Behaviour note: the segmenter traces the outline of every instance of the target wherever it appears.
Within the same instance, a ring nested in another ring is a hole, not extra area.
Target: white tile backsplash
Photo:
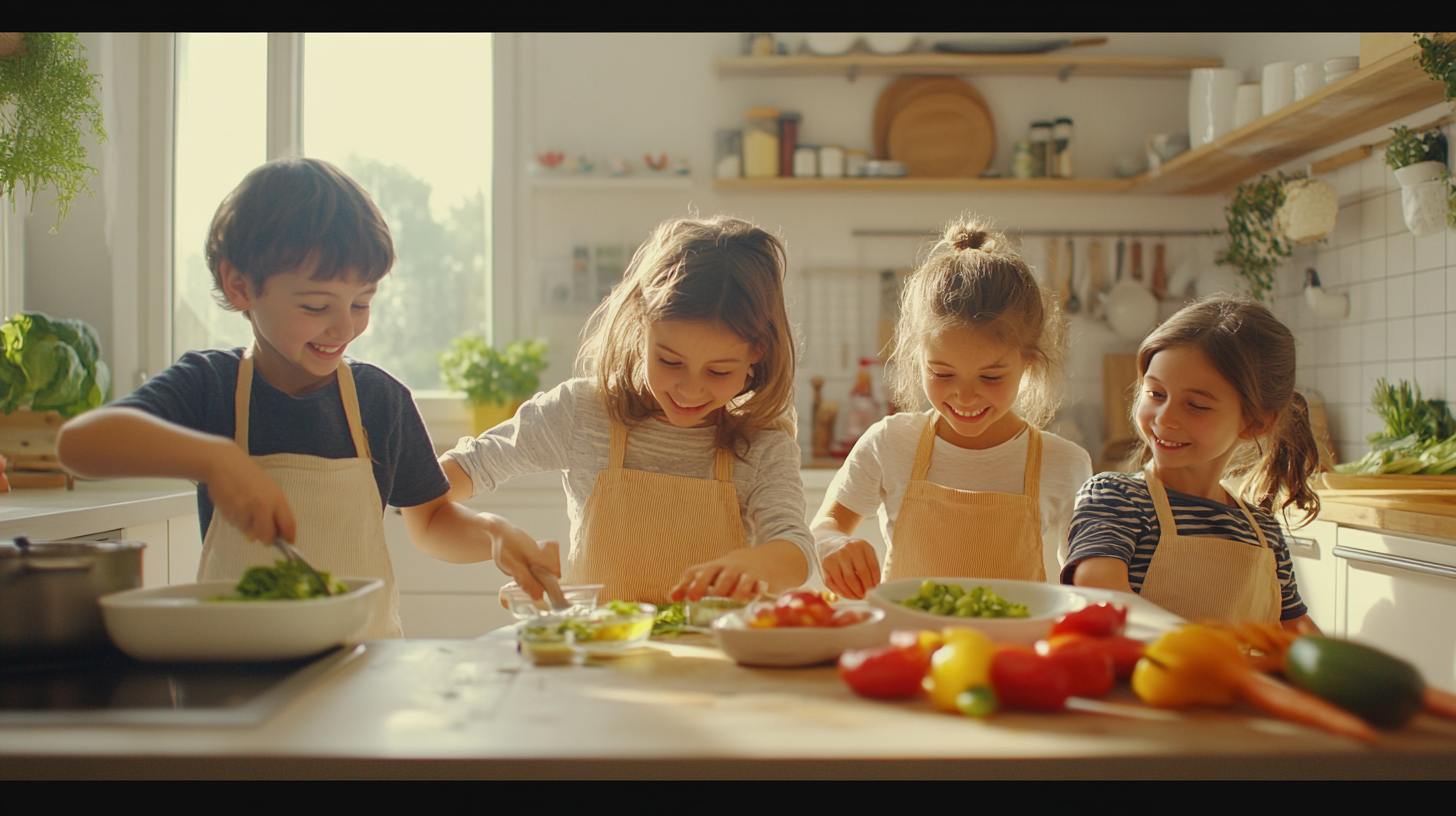
[[[1325,401],[1340,459],[1357,459],[1369,451],[1365,436],[1382,428],[1380,419],[1369,412],[1370,395],[1377,378],[1413,380],[1427,397],[1448,398],[1456,387],[1456,240],[1456,229],[1417,238],[1404,225],[1398,185],[1378,152],[1367,159],[1323,177],[1335,186],[1341,200],[1337,226],[1325,242],[1296,252],[1283,269],[1301,272],[1308,264],[1316,267],[1327,289],[1350,293],[1351,311],[1345,318],[1316,319],[1302,300],[1302,279],[1287,287],[1281,274],[1274,307],[1295,333],[1298,342],[1300,387],[1316,390]]]

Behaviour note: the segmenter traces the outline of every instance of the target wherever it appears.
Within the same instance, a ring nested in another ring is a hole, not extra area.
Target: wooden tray
[[[932,93],[949,93],[961,95],[977,103],[986,111],[987,117],[991,118],[990,109],[983,96],[970,84],[956,77],[934,76],[905,76],[894,81],[882,92],[878,100],[872,125],[875,154],[880,159],[889,158],[888,147],[888,137],[891,123],[900,110],[907,104]]]
[[[1422,490],[1456,490],[1456,476],[1386,475],[1350,475],[1331,472],[1326,472],[1319,475],[1314,483],[1315,489],[1348,490],[1397,490],[1401,491]]]
[[[908,175],[912,177],[976,177],[989,166],[995,147],[994,129],[986,111],[973,101],[957,94],[939,93],[925,96],[903,107],[891,122],[887,145],[890,158],[908,164]]]

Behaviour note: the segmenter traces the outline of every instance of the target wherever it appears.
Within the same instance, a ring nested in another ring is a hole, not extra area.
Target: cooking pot
[[[17,664],[71,657],[111,647],[97,600],[100,596],[141,586],[141,557],[145,544],[138,542],[106,541],[33,542],[23,537],[0,542],[0,664]]]

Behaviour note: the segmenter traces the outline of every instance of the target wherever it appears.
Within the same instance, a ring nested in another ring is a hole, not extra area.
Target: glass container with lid
[[[745,114],[747,120],[743,135],[743,176],[751,178],[766,178],[778,176],[780,168],[779,131],[779,109],[770,107],[749,108]]]

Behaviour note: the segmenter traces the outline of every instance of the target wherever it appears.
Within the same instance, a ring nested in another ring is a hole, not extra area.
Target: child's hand
[[[821,537],[816,545],[820,555],[822,575],[827,588],[844,598],[863,599],[868,591],[878,585],[881,580],[880,569],[876,552],[867,541],[842,535]]]
[[[284,492],[265,471],[228,439],[226,443],[218,446],[218,458],[206,480],[209,495],[214,505],[214,509],[248,538],[269,545],[279,536],[294,544],[296,536],[296,520]]]
[[[768,589],[770,564],[764,563],[763,553],[755,551],[763,548],[748,547],[735,550],[728,555],[718,559],[691,567],[684,571],[678,583],[670,591],[669,596],[672,601],[691,600],[695,601],[707,596],[731,598],[740,601],[748,601]]]
[[[540,565],[559,578],[561,574],[559,551],[559,543],[553,540],[538,542],[518,527],[504,523],[503,529],[493,536],[492,556],[498,569],[510,577],[536,601],[543,597],[546,588],[531,574],[531,565]]]

